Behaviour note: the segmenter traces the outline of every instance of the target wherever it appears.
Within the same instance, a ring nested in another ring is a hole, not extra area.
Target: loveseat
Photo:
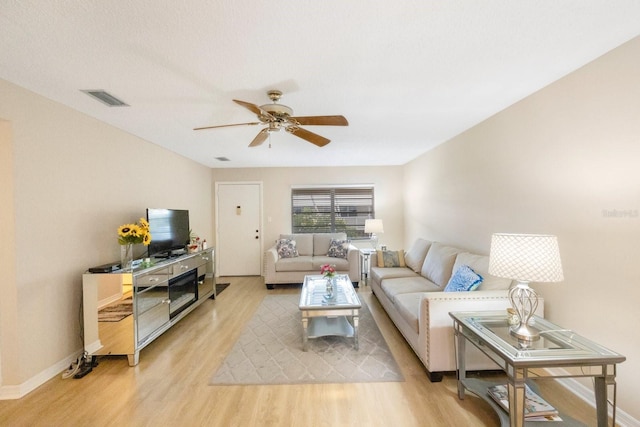
[[[327,264],[334,265],[338,274],[347,274],[356,287],[360,279],[360,273],[359,250],[348,241],[345,233],[310,233],[308,234],[281,234],[272,247],[267,250],[264,257],[264,273],[265,283],[268,289],[273,289],[274,284],[303,283],[305,275],[315,275],[320,274],[321,265]]]
[[[504,310],[511,305],[507,295],[512,280],[496,277],[488,274],[489,257],[470,253],[458,248],[418,238],[409,251],[377,252],[372,261],[370,285],[373,292],[395,325],[424,365],[432,382],[440,381],[444,372],[456,371],[453,322],[448,313],[454,311],[471,311]],[[492,361],[473,346],[467,346],[466,368],[470,370],[493,370],[499,368]],[[544,312],[544,300],[540,298],[536,314],[542,317]]]

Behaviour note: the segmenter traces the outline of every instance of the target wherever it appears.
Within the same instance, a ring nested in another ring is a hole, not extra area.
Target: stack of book
[[[558,411],[541,397],[537,394],[527,385],[525,385],[525,397],[524,414],[526,421],[562,421],[558,415]],[[505,411],[509,412],[509,406],[508,389],[506,384],[502,385],[489,386],[488,393]]]

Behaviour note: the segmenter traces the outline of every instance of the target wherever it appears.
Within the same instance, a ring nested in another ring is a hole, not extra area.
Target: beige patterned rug
[[[123,319],[132,314],[133,314],[133,302],[131,298],[129,298],[119,302],[119,303],[110,305],[103,308],[98,312],[98,322],[118,322]]]
[[[360,311],[359,332],[359,350],[353,349],[353,338],[337,337],[324,337],[309,340],[309,351],[302,352],[302,334],[301,315],[298,307],[299,295],[267,295],[248,324],[222,365],[210,380],[209,385],[334,383],[357,382],[376,382],[405,381],[394,358],[367,307],[364,303]]]

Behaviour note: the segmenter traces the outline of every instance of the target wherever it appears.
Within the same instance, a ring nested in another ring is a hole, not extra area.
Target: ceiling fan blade
[[[239,100],[234,99],[233,101],[242,106],[248,109],[258,116],[262,116],[266,117],[271,120],[271,119],[275,120],[275,117],[274,117],[268,112],[262,109],[256,105],[251,103]]]
[[[344,116],[340,115],[332,115],[330,116],[317,116],[295,117],[290,117],[289,120],[297,122],[300,125],[319,125],[342,126],[348,126],[348,121]]]
[[[290,126],[286,128],[287,132],[291,133],[296,136],[306,140],[319,147],[322,147],[328,144],[330,140],[326,138],[314,133],[302,128],[295,126]]]
[[[263,128],[257,135],[254,139],[249,145],[249,147],[253,147],[261,145],[267,138],[269,134],[268,128]]]
[[[262,124],[259,122],[249,122],[251,123],[246,123],[232,124],[222,125],[210,126],[194,128],[193,130],[200,130],[218,128],[228,127],[239,126],[251,125],[255,125]]]

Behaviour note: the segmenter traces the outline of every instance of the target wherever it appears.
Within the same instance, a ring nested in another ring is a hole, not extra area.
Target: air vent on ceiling
[[[100,89],[96,90],[83,90],[81,91],[93,97],[103,103],[109,106],[114,107],[121,107],[129,105],[122,101],[105,91]]]
[[[230,161],[230,159],[226,157],[216,157],[215,159],[219,161],[226,162],[226,161]]]

